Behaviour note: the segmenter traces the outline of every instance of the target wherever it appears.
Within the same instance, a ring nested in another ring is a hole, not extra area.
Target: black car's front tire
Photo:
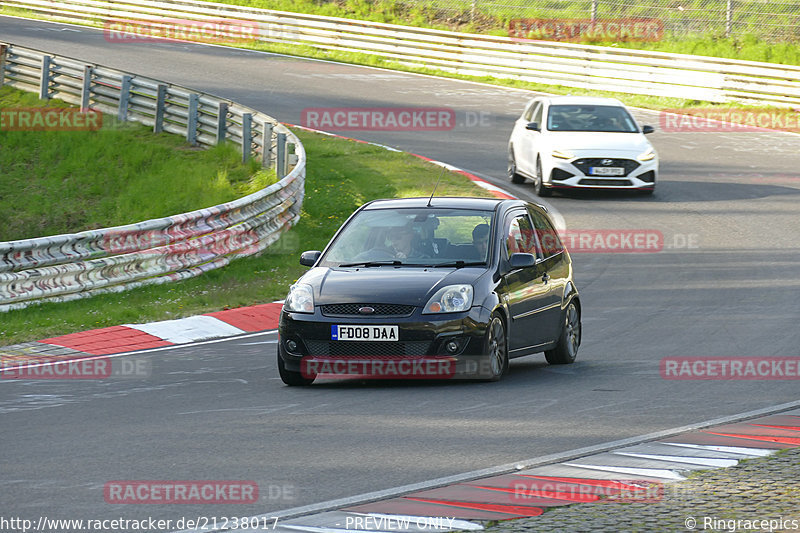
[[[562,329],[558,343],[554,349],[545,351],[545,356],[548,363],[553,365],[560,364],[570,364],[574,362],[577,355],[578,348],[580,344],[582,330],[579,311],[576,304],[573,300],[568,306],[565,312],[565,316]]]
[[[280,344],[278,348],[277,362],[279,374],[284,383],[289,386],[306,386],[312,384],[316,376],[310,377],[306,377],[300,372],[291,371],[286,368],[284,361],[280,353]]]
[[[509,363],[507,339],[503,320],[497,315],[493,315],[490,321],[486,339],[486,348],[488,368],[489,374],[485,381],[498,381],[504,376],[508,369]]]

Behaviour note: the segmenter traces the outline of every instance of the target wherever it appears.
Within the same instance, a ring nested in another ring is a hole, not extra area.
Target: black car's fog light
[[[439,346],[438,353],[448,355],[456,355],[462,352],[467,344],[468,339],[460,337],[443,340]]]
[[[289,352],[293,353],[297,353],[298,347],[298,346],[297,342],[291,339],[290,339],[286,341],[286,348]]]

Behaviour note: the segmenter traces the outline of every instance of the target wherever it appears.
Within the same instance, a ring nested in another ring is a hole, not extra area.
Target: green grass
[[[136,289],[120,294],[99,295],[89,299],[60,303],[49,303],[0,314],[0,346],[79,331],[122,324],[177,318],[200,313],[268,302],[284,298],[289,286],[307,269],[298,263],[300,252],[309,249],[322,249],[334,232],[355,209],[366,201],[377,198],[429,195],[436,180],[442,176],[436,195],[491,196],[460,174],[441,171],[438,167],[407,154],[392,152],[374,146],[298,131],[308,155],[306,190],[301,221],[261,256],[238,260],[225,267],[182,282]]]
[[[154,135],[149,128],[135,123],[121,123],[105,114],[102,129],[95,131],[0,131],[0,210],[0,240],[7,241],[114,226],[177,214],[230,201],[255,191],[274,181],[274,171],[262,171],[258,162],[252,160],[243,165],[238,150],[232,145],[223,145],[207,150],[191,147],[180,136],[168,134]],[[65,106],[63,102],[41,102],[32,94],[4,87],[0,91],[0,108]]]

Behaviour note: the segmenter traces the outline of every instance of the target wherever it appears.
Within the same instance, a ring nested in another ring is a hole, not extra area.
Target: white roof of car
[[[595,97],[577,96],[554,96],[552,97],[548,97],[547,99],[551,105],[603,105],[624,106],[624,104],[619,100],[615,98]]]

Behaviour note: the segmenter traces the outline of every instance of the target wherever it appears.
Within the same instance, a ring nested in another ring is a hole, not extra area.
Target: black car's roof
[[[508,200],[493,198],[467,197],[433,197],[430,201],[430,208],[446,208],[465,209],[488,210],[495,210],[500,203],[518,204],[522,205],[523,202],[516,200]],[[429,197],[419,197],[417,198],[407,198],[374,200],[364,205],[362,209],[382,209],[405,208],[423,208],[428,207]]]

